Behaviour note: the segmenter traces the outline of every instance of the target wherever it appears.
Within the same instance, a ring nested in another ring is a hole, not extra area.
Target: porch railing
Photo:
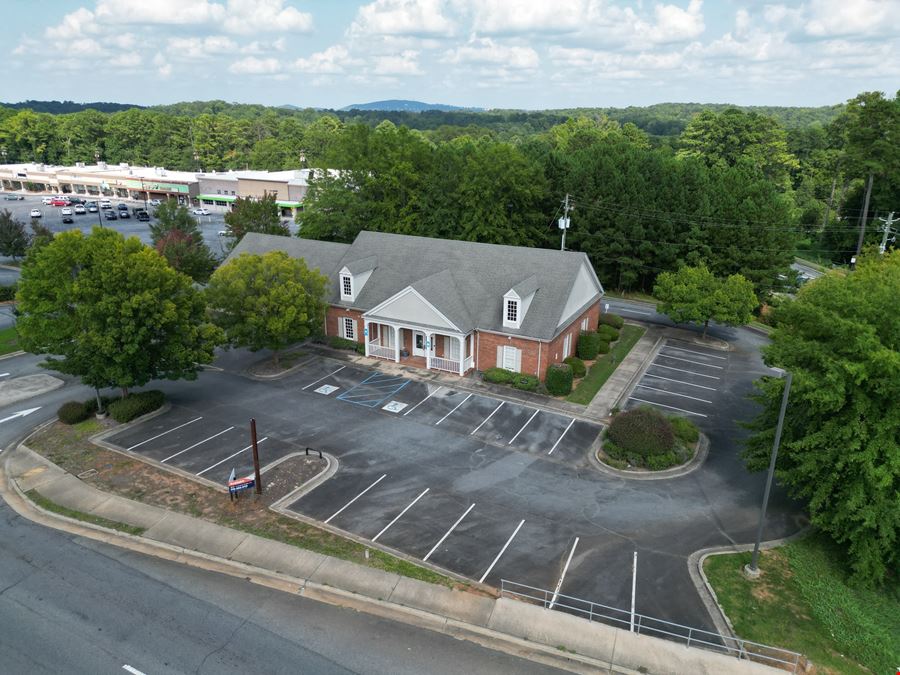
[[[430,361],[431,365],[431,368],[458,374],[459,372],[460,360],[454,360],[438,357],[432,357]]]
[[[372,357],[383,358],[383,359],[394,360],[395,356],[395,351],[393,347],[385,347],[372,340],[368,345],[368,355]]]
[[[463,372],[467,371],[473,368],[474,364],[472,356],[467,356],[464,362]]]

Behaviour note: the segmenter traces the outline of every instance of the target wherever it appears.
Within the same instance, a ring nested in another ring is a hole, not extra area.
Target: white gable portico
[[[400,362],[401,357],[424,358],[426,368],[450,372],[462,375],[473,366],[473,341],[470,333],[465,333],[431,302],[410,285],[363,314],[365,333],[366,355]]]

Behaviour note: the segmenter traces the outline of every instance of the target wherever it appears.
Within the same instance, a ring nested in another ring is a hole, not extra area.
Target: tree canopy
[[[776,471],[793,496],[805,502],[813,524],[846,548],[857,581],[874,583],[896,574],[900,560],[900,385],[900,314],[897,310],[897,299],[900,295],[900,250],[881,256],[862,259],[852,274],[831,273],[803,287],[795,299],[775,311],[776,326],[771,345],[764,349],[765,363],[791,371],[793,380]],[[762,470],[767,466],[783,385],[778,378],[759,381],[759,399],[765,407],[753,426],[756,432],[749,440],[744,454],[751,470]]]
[[[166,200],[157,209],[155,213],[158,222],[150,224],[151,238],[154,246],[173,268],[190,276],[193,280],[201,283],[206,281],[215,268],[217,260],[202,239],[202,234],[196,220],[184,205],[180,205],[174,200]]]
[[[232,210],[225,214],[226,231],[232,248],[237,245],[247,232],[254,232],[286,236],[291,235],[288,226],[282,223],[279,211],[274,194],[267,194],[260,198],[237,198],[233,204]]]
[[[15,259],[24,256],[30,243],[30,238],[25,228],[25,224],[14,217],[8,209],[2,209],[0,212],[0,255],[6,256]]]

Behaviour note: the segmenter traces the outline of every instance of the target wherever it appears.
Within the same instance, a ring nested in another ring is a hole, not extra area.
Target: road
[[[124,665],[148,674],[181,673],[437,673],[446,672],[549,673],[558,671],[444,635],[253,585],[243,580],[191,568],[102,544],[37,525],[17,515],[10,507],[0,501],[0,647],[4,673],[125,673]],[[19,410],[41,406],[33,415],[0,423],[0,444],[5,448],[35,425],[51,417],[61,401],[89,396],[90,391],[70,380],[64,388],[0,410],[1,419]],[[38,358],[28,355],[0,361],[0,370],[12,376],[38,372]]]

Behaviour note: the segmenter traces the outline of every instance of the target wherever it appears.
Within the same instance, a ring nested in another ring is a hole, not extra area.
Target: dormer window
[[[521,299],[515,292],[511,291],[503,297],[502,312],[502,323],[505,328],[519,329],[521,325],[521,320],[524,314],[524,310],[521,304]]]
[[[352,276],[348,274],[341,274],[341,300],[353,300],[353,289]]]
[[[506,322],[513,324],[518,324],[518,300],[508,299],[506,301]]]

